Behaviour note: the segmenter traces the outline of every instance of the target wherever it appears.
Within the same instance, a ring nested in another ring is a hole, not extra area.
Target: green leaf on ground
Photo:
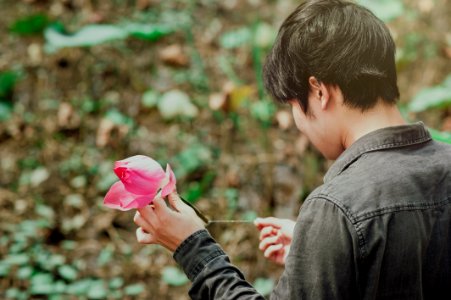
[[[174,31],[171,26],[165,25],[148,24],[132,23],[127,23],[122,26],[130,35],[136,38],[152,41],[156,41],[165,36],[168,35]]]
[[[251,113],[252,116],[257,120],[266,125],[270,124],[276,111],[276,107],[274,103],[270,101],[265,100],[261,100],[252,104],[250,109]]]
[[[170,266],[166,267],[162,270],[162,280],[169,285],[174,286],[181,286],[189,282],[189,280],[186,276],[181,270],[176,267]]]
[[[250,43],[252,39],[252,31],[247,27],[243,27],[236,30],[227,32],[223,34],[220,38],[220,43],[221,47],[228,49],[230,49],[237,48]]]
[[[91,299],[104,299],[107,297],[108,289],[107,289],[104,281],[99,279],[95,280],[93,280],[90,285],[87,293],[87,297]]]
[[[148,108],[152,108],[156,106],[157,106],[160,97],[159,93],[154,90],[150,89],[145,92],[142,97],[142,101],[141,102],[144,107]]]
[[[30,293],[34,295],[48,295],[53,293],[54,291],[54,279],[51,273],[38,273],[34,275],[33,275],[31,279],[31,282]]]
[[[446,143],[451,144],[451,133],[447,132],[443,132],[428,128],[429,132],[430,132],[433,139],[438,141]]]
[[[111,279],[109,283],[109,287],[112,289],[117,289],[122,287],[124,283],[124,279],[121,277],[115,277]]]
[[[61,276],[63,278],[69,281],[73,281],[78,277],[78,273],[76,269],[72,266],[68,265],[63,265],[58,268],[58,272]]]
[[[357,2],[362,5],[366,7],[370,10],[379,18],[385,22],[391,21],[391,20],[395,19],[405,13],[405,9],[403,4],[401,0],[376,0],[378,1],[370,0],[358,0]]]
[[[93,280],[88,278],[84,279],[82,279],[78,281],[74,282],[68,286],[67,291],[68,294],[78,296],[86,295],[90,287]]]
[[[17,278],[22,279],[26,279],[30,278],[33,272],[33,268],[30,266],[27,265],[22,267],[17,271]]]
[[[19,73],[12,71],[7,71],[3,72],[0,72],[0,101],[3,100],[10,100],[8,99],[7,99],[13,90],[13,89],[19,78]]]
[[[107,118],[115,124],[118,125],[126,125],[131,127],[134,123],[133,119],[123,114],[116,109],[109,109],[111,110],[107,111],[105,117]]]
[[[142,293],[145,289],[145,287],[143,284],[139,283],[135,284],[132,284],[125,287],[124,290],[125,295],[132,296],[138,295]]]
[[[412,100],[409,104],[408,109],[412,112],[418,112],[426,110],[432,108],[436,108],[447,107],[451,105],[451,74],[440,84],[433,87],[426,88],[421,90]]]
[[[62,48],[71,47],[90,47],[116,40],[122,40],[127,38],[130,36],[151,41],[155,41],[166,35],[170,34],[174,31],[170,26],[164,25],[133,23],[125,23],[121,24],[93,24],[85,26],[78,31],[72,34],[66,34],[61,31],[61,29],[54,26],[47,27],[44,32],[46,43],[45,49],[50,52],[56,51]]]
[[[272,45],[277,35],[277,32],[274,26],[272,26],[266,23],[259,23],[256,28],[254,34],[254,42],[257,46],[262,48],[266,48]]]
[[[29,255],[25,253],[21,253],[19,254],[11,254],[7,256],[3,259],[3,262],[9,265],[24,265],[28,263],[30,259]]]
[[[187,145],[183,151],[176,155],[176,156],[173,160],[177,168],[174,168],[177,177],[183,177],[197,170],[211,161],[212,157],[211,149],[199,142],[194,142]]]
[[[12,112],[12,106],[6,103],[2,102],[0,102],[0,122],[5,121],[9,119],[10,119]]]
[[[10,26],[10,32],[20,35],[30,35],[40,33],[46,28],[49,23],[49,20],[47,16],[43,14],[35,14],[28,16],[24,17],[17,20]]]
[[[3,277],[8,275],[10,270],[10,265],[5,263],[2,261],[0,261],[0,277]]]
[[[253,285],[254,287],[257,291],[258,292],[264,296],[265,296],[269,295],[272,291],[274,287],[274,280],[270,278],[257,278],[254,283]]]
[[[110,243],[108,246],[102,249],[97,259],[97,263],[99,266],[103,266],[111,262],[113,258],[114,253],[114,249],[112,245]]]
[[[72,35],[67,35],[62,33],[51,27],[47,28],[44,33],[45,38],[47,43],[46,48],[51,51],[67,47],[89,47],[120,39],[125,39],[128,35],[127,31],[115,25],[88,25]]]

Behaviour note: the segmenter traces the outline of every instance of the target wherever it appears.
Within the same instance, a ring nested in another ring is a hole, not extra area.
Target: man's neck
[[[361,137],[371,132],[382,128],[394,126],[405,125],[406,121],[402,118],[401,114],[395,105],[387,105],[380,102],[380,103],[370,110],[363,112],[353,109],[349,109],[346,115],[346,123],[344,127],[344,133],[342,136],[342,145],[346,149]]]

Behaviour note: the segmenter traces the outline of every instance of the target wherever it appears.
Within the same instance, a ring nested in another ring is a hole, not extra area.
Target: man
[[[275,99],[291,105],[296,125],[327,159],[337,159],[325,176],[323,185],[317,188],[304,202],[295,226],[291,221],[272,218],[255,220],[260,231],[260,247],[268,258],[285,265],[285,270],[272,294],[271,299],[451,299],[451,147],[432,140],[422,123],[406,125],[395,104],[399,97],[394,59],[395,45],[386,26],[368,10],[351,2],[336,0],[320,0],[304,2],[284,21],[272,50],[267,59],[264,72],[265,85]],[[191,208],[182,203],[175,193],[169,196],[169,208],[161,197],[154,200],[154,207],[141,208],[135,217],[138,242],[160,244],[174,252],[174,258],[193,282],[189,295],[195,299],[262,299],[209,234]]]

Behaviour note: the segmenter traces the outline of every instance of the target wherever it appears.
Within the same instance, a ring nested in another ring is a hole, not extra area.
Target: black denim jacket
[[[295,228],[291,249],[287,259],[284,272],[270,299],[451,299],[451,146],[433,141],[422,123],[386,128],[365,135],[343,153],[326,174],[324,184],[311,193],[302,206]],[[174,254],[175,259],[193,283],[189,293],[193,299],[263,299],[248,282],[206,230],[201,230],[192,235],[180,245]]]

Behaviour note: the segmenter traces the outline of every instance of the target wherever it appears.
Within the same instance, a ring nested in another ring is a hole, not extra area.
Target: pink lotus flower
[[[161,189],[161,196],[164,197],[176,190],[176,178],[171,168],[168,163],[165,172],[159,163],[149,157],[141,155],[137,155],[120,161],[115,162],[114,171],[120,180],[112,185],[110,189],[107,193],[104,199],[104,205],[108,207],[124,211],[136,208],[140,208],[150,204]]]

